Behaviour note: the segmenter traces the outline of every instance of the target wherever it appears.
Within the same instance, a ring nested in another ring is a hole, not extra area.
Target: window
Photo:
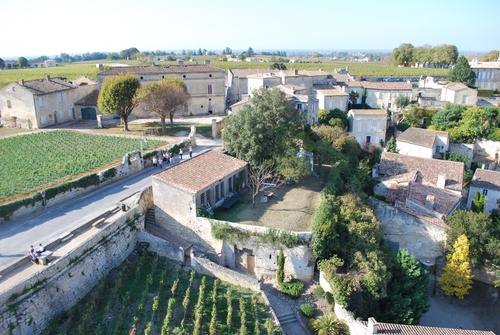
[[[9,100],[7,100],[7,107],[10,108],[11,108],[11,101]]]
[[[360,121],[358,124],[358,132],[362,132],[362,124]]]
[[[208,94],[212,94],[212,85],[210,84],[209,83],[207,87],[208,89]]]
[[[488,195],[488,190],[487,189],[483,189],[482,194],[486,196]]]
[[[379,132],[381,131],[381,126],[380,122],[377,122],[376,125],[376,131]]]
[[[41,118],[41,123],[42,125],[46,125],[47,121],[46,123],[46,118],[47,117],[43,116]]]
[[[367,125],[367,132],[371,132],[372,128],[371,122],[370,121]]]
[[[58,96],[58,102],[60,105],[63,101],[62,93],[59,93]]]
[[[64,112],[62,109],[60,112],[59,110],[59,115],[62,122],[64,119]]]
[[[462,98],[462,104],[467,104],[468,102],[468,96],[466,95],[465,94]]]
[[[228,180],[228,188],[229,192],[232,192],[232,177],[229,177]]]
[[[329,108],[332,108],[333,106],[333,101],[331,100],[329,100],[329,105],[328,103]]]
[[[201,207],[205,207],[206,202],[205,201],[205,193],[201,193],[200,198]]]
[[[220,198],[220,186],[218,183],[215,187],[215,199],[217,202]]]
[[[389,110],[392,106],[392,103],[388,103],[387,107]]]
[[[342,109],[344,108],[344,101],[342,100],[341,99],[339,107]]]
[[[38,97],[39,105],[39,107],[43,107],[44,106],[43,102],[43,98],[42,97]]]
[[[366,136],[366,143],[371,143],[371,136]]]

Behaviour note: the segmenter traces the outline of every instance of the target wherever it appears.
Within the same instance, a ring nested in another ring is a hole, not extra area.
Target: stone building
[[[471,106],[475,106],[478,100],[477,95],[477,90],[470,88],[464,84],[455,82],[451,82],[443,86],[441,94],[441,100],[449,103],[456,104],[461,104]]]
[[[139,80],[141,84],[159,81],[163,79],[174,78],[180,79],[184,82],[191,97],[187,105],[182,108],[182,115],[188,116],[191,115],[225,114],[226,107],[225,98],[225,75],[223,70],[210,66],[207,60],[206,64],[200,65],[143,66],[114,67],[108,70],[103,70],[98,73],[98,84],[100,89],[105,78],[116,76],[120,74],[131,73],[135,74]]]
[[[481,62],[475,59],[470,63],[471,69],[476,73],[476,79],[475,86],[477,87],[494,90],[500,88],[500,59],[495,62]]]
[[[449,151],[449,145],[450,141],[448,133],[443,131],[437,131],[419,128],[411,127],[397,137],[397,147],[399,154],[427,158],[441,158],[442,153]]]
[[[331,85],[314,85],[315,96],[318,101],[318,108],[326,111],[327,112],[336,108],[341,110],[347,113],[349,98],[349,94],[342,90],[341,86]]]
[[[381,147],[380,141],[385,141],[387,120],[387,111],[382,109],[353,109],[348,112],[349,128],[349,134],[357,139],[355,140],[360,144],[364,143],[371,144],[377,147]]]
[[[366,93],[366,104],[373,108],[380,108],[392,111],[396,111],[397,107],[395,103],[398,96],[402,95],[407,97],[412,100],[412,83],[396,82],[373,82],[363,81],[361,84]]]
[[[0,110],[1,122],[4,126],[25,128],[30,129],[36,129],[51,126],[69,121],[80,119],[81,115],[75,110],[75,102],[91,93],[96,88],[96,83],[89,79],[84,77],[78,79],[72,82],[64,78],[52,78],[47,75],[45,79],[26,81],[22,79],[18,82],[12,83],[0,90]]]

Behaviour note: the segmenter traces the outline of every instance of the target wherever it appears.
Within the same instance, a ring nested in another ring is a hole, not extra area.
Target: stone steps
[[[145,218],[145,225],[149,226],[154,225],[156,224],[155,213],[155,212],[154,208],[151,208],[147,210]]]
[[[295,314],[293,312],[289,312],[281,315],[277,315],[278,319],[279,320],[281,325],[283,325],[294,322],[298,322],[297,321]]]

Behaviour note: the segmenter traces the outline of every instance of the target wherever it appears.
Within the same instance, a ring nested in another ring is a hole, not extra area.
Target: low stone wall
[[[46,327],[51,319],[68,310],[76,304],[111,270],[121,264],[133,250],[136,242],[135,227],[128,224],[127,219],[133,220],[134,214],[143,210],[139,206],[132,209],[114,222],[101,229],[99,233],[90,238],[82,244],[57,260],[20,284],[5,292],[0,297],[0,335],[15,334],[38,334]]]
[[[149,244],[149,248],[147,249],[158,254],[158,255],[175,261],[182,262],[184,261],[184,250],[179,246],[171,243],[161,238],[155,236],[143,230],[139,230],[136,235],[137,242],[144,242]]]
[[[222,132],[226,124],[225,118],[218,121],[215,120],[217,119],[212,119],[212,137],[215,139],[221,138]]]

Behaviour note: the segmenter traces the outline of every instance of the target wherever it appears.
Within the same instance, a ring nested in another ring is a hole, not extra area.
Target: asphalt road
[[[160,169],[146,168],[145,170],[82,196],[48,207],[42,211],[4,223],[0,225],[0,272],[28,255],[28,250],[31,244],[36,247],[39,243],[48,244],[69,232],[83,225],[108,210],[115,208],[117,202],[151,185],[151,175],[157,173]],[[205,143],[193,149],[193,156],[210,149],[221,146],[216,140],[211,143]]]

